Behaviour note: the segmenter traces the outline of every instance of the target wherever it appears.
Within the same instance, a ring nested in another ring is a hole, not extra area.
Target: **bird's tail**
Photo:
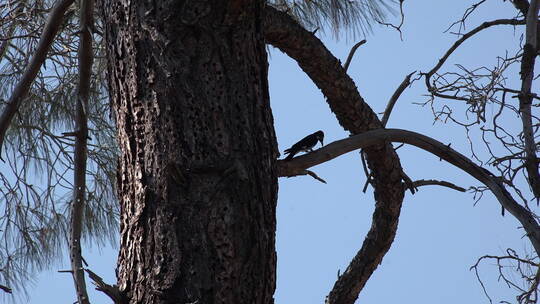
[[[290,150],[292,149],[288,149],[284,151],[285,154],[289,154],[288,155],[284,160],[288,161],[292,159],[296,153],[292,153],[294,152]]]

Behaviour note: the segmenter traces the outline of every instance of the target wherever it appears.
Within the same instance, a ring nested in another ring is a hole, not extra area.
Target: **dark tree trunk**
[[[111,102],[116,118],[121,156],[119,161],[118,190],[121,207],[121,240],[118,264],[118,284],[130,303],[272,303],[275,284],[275,212],[277,188],[276,165],[277,150],[267,88],[267,60],[261,23],[264,1],[239,0],[235,1],[152,1],[104,0],[103,9],[106,26]]]

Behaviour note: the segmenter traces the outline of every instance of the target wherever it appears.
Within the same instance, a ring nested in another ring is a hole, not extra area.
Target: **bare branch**
[[[538,168],[534,134],[532,124],[532,117],[531,106],[533,97],[531,94],[531,88],[534,75],[534,66],[538,48],[537,43],[537,34],[538,14],[540,7],[538,0],[531,0],[527,16],[526,31],[526,39],[522,59],[520,72],[522,81],[521,91],[519,95],[519,101],[520,105],[519,109],[523,128],[524,145],[524,149],[526,157],[525,162],[525,167],[528,174],[528,181],[538,202],[540,199],[540,175]]]
[[[525,230],[537,254],[540,254],[540,227],[537,221],[529,211],[514,200],[510,194],[504,187],[499,179],[487,170],[477,165],[465,156],[446,145],[431,138],[415,132],[397,129],[380,129],[370,131],[331,143],[311,153],[294,158],[288,162],[278,161],[278,176],[293,174],[298,171],[304,170],[327,161],[351,151],[379,144],[382,142],[400,142],[412,145],[427,151],[435,155],[461,169],[487,186],[495,196],[503,207],[511,213],[521,224]]]
[[[479,266],[482,261],[487,260],[495,260],[498,268],[499,276],[499,281],[503,283],[508,287],[516,290],[521,293],[517,297],[518,303],[528,304],[533,303],[537,303],[538,297],[538,285],[540,281],[540,265],[534,261],[536,258],[529,257],[521,258],[513,249],[509,248],[506,251],[507,255],[502,256],[486,255],[480,257],[474,265],[470,267],[470,270],[474,270],[478,281],[491,304],[493,299],[491,299],[484,283],[479,274]],[[513,268],[518,273],[521,280],[524,280],[529,287],[522,286],[521,282],[517,282],[514,275],[510,275],[504,271],[509,268]],[[535,267],[537,271],[533,271]]]
[[[96,290],[100,291],[104,293],[112,299],[115,304],[123,304],[128,302],[123,294],[120,290],[117,285],[110,285],[104,282],[104,281],[99,275],[88,269],[84,269],[88,274],[90,278],[96,286]]]
[[[420,180],[414,181],[414,185],[417,187],[433,185],[436,185],[445,187],[453,189],[457,191],[464,192],[466,192],[466,189],[458,186],[452,183],[446,181],[442,181],[436,180],[430,179],[432,180]]]
[[[88,127],[87,122],[89,93],[91,70],[93,60],[92,49],[92,37],[91,30],[93,26],[93,10],[94,5],[93,0],[82,0],[80,12],[80,32],[79,61],[79,78],[78,95],[76,109],[76,129],[74,159],[74,180],[73,199],[71,209],[70,259],[73,272],[73,278],[79,304],[90,304],[87,292],[83,268],[83,260],[81,252],[81,237],[83,221],[83,213],[86,202],[85,194],[86,188],[87,149]]]
[[[425,77],[425,82],[429,92],[438,97],[468,101],[468,99],[449,95],[441,94],[437,92],[435,88],[431,85],[431,78],[442,66],[453,52],[464,42],[479,32],[490,27],[497,25],[521,25],[525,24],[525,20],[509,19],[499,19],[491,21],[482,23],[481,25],[466,33],[452,45],[434,67],[430,71],[426,73],[422,73]]]
[[[392,111],[395,104],[403,92],[411,83],[411,76],[417,72],[415,71],[406,76],[402,82],[391,97],[388,103],[384,112],[383,117],[381,120],[382,126],[386,127],[389,117]]]
[[[14,90],[4,110],[0,116],[0,160],[1,158],[2,147],[5,135],[13,117],[17,111],[23,99],[26,95],[29,89],[46,57],[48,51],[63,21],[64,14],[74,1],[75,0],[59,0],[53,8],[50,13],[36,50],[23,75]]]
[[[400,22],[397,26],[391,23],[387,23],[382,21],[376,21],[380,24],[385,26],[390,27],[394,29],[398,32],[400,36],[400,40],[403,41],[403,37],[401,29],[404,23],[405,15],[404,16],[403,6],[404,0],[401,0],[399,1],[400,5]]]
[[[343,66],[344,70],[347,71],[351,62],[356,51],[359,47],[367,42],[365,39],[355,44],[351,49],[348,56],[346,61],[344,65]]]
[[[324,179],[320,178],[317,174],[310,170],[303,170],[293,175],[288,175],[285,177],[290,177],[304,175],[309,175],[313,177],[315,179],[325,184],[327,183]]]
[[[6,286],[0,284],[0,289],[7,293],[11,294],[12,293],[12,289]]]

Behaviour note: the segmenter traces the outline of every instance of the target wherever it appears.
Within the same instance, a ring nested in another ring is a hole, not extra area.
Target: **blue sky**
[[[360,295],[358,303],[489,303],[476,279],[474,272],[468,269],[484,254],[503,254],[506,248],[512,247],[521,252],[531,252],[531,245],[522,237],[518,222],[508,215],[502,218],[499,203],[489,194],[474,206],[473,195],[439,187],[422,187],[416,195],[406,194],[396,239],[391,249]],[[359,248],[370,226],[374,203],[372,192],[362,193],[365,178],[357,152],[353,152],[312,169],[329,183],[323,184],[309,177],[282,178],[279,185],[277,241],[278,269],[276,303],[322,303],[335,282],[339,270],[343,271]],[[387,101],[407,73],[414,71],[428,71],[456,38],[443,31],[463,14],[472,1],[437,1],[420,0],[405,2],[406,21],[403,30],[404,41],[400,41],[398,32],[376,25],[372,34],[366,36],[367,43],[359,48],[348,72],[356,83],[360,93],[376,112],[383,112]],[[293,61],[278,50],[270,47],[270,95],[279,147],[281,152],[306,135],[320,129],[325,131],[325,144],[347,137],[327,105],[323,95]],[[434,122],[430,109],[413,103],[426,101],[424,82],[417,82],[399,99],[387,127],[412,130],[434,137],[469,156],[469,149],[462,129]],[[458,63],[474,67],[495,64],[495,56],[504,54],[504,49],[515,50],[521,30],[508,27],[489,30],[479,35],[477,40],[466,42],[446,66]],[[412,179],[444,179],[464,187],[480,184],[465,174],[425,152],[410,146],[399,149],[403,167]],[[73,303],[76,299],[70,275],[57,273],[57,269],[69,268],[67,262],[39,275],[34,288],[30,288],[30,303]],[[113,248],[93,249],[84,252],[91,269],[113,283],[116,252]],[[468,22],[469,30],[484,20],[512,17],[517,13],[509,1],[489,1]],[[514,302],[515,293],[497,280],[496,266],[486,262],[480,270],[493,301],[505,300]],[[332,35],[317,34],[337,57],[344,61],[352,45],[365,37],[333,39]],[[111,303],[107,298],[96,292],[91,292],[92,303]],[[512,120],[510,127],[517,127],[518,120]]]

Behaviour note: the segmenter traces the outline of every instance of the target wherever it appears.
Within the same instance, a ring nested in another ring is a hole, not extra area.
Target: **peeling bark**
[[[146,3],[123,0],[106,0],[103,6],[106,26],[111,102],[116,118],[121,155],[119,163],[118,190],[121,207],[121,243],[118,264],[118,286],[130,303],[272,303],[275,286],[275,215],[277,184],[276,160],[277,148],[269,102],[267,79],[267,59],[261,25],[264,1],[159,1]]]

